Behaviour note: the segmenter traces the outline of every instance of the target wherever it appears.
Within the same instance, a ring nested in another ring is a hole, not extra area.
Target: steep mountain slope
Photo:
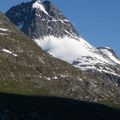
[[[6,14],[10,20],[26,34],[30,37],[43,49],[55,57],[65,61],[80,69],[86,73],[84,74],[92,75],[94,78],[97,73],[100,78],[97,79],[107,80],[105,79],[112,81],[115,85],[119,85],[120,81],[120,67],[119,60],[118,58],[114,59],[111,59],[111,55],[101,52],[101,50],[94,47],[81,37],[80,37],[78,33],[70,22],[50,1],[45,1],[42,3],[38,0],[33,0],[33,1],[21,4],[11,8]]]
[[[51,95],[55,94],[59,96],[60,94],[64,96],[66,94],[72,94],[70,91],[71,87],[70,87],[72,83],[76,81],[75,85],[79,84],[79,80],[83,75],[76,69],[75,69],[70,65],[64,62],[54,58],[46,53],[35,44],[32,40],[27,37],[22,33],[16,29],[10,21],[2,14],[0,14],[0,65],[0,91],[15,92],[32,92],[38,94],[43,93],[48,94],[50,91]],[[71,83],[68,82],[70,79]]]

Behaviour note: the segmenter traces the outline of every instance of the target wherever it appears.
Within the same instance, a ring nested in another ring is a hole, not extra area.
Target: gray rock
[[[62,37],[66,35],[73,37],[74,36],[79,36],[79,33],[75,30],[73,25],[69,22],[69,20],[65,17],[64,16],[61,11],[60,11],[49,1],[44,1],[42,4],[43,5],[45,9],[48,14],[47,14],[39,9],[33,8],[32,5],[33,5],[35,1],[33,1],[31,2],[23,3],[14,7],[11,8],[6,14],[7,16],[15,25],[19,27],[20,25],[21,30],[25,33],[32,38],[39,38],[43,37],[47,35],[52,35],[58,37]],[[38,3],[40,4],[42,3]]]

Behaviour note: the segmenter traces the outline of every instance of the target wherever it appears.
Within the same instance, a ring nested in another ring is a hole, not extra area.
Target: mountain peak
[[[33,2],[32,7],[34,9],[39,9],[39,10],[44,12],[44,13],[48,15],[48,14],[43,5],[42,5],[40,0],[34,0],[34,4]]]
[[[79,35],[79,34],[75,29],[71,22],[67,19],[59,9],[50,2],[52,1],[47,0],[43,2],[41,2],[38,0],[33,0],[32,2],[28,2],[23,4],[12,7],[6,14],[11,21],[26,34],[32,38],[35,39],[40,38],[44,38],[42,37],[51,35],[57,37],[61,37],[61,38],[65,36],[73,37],[77,38]]]

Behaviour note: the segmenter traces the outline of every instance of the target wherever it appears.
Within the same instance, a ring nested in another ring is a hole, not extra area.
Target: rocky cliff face
[[[78,32],[75,30],[73,26],[65,16],[64,18],[64,16],[50,1],[46,1],[42,3],[41,2],[37,0],[33,0],[33,1],[26,3],[22,3],[22,4],[15,7],[12,7],[6,14],[13,23],[18,27],[25,33],[32,38],[41,38],[45,36],[52,35],[58,37],[63,37],[64,35],[75,36],[79,36]]]

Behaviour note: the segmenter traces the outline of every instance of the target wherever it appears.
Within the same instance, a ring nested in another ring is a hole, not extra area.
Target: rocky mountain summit
[[[49,1],[45,1],[42,3],[38,0],[33,0],[33,1],[21,4],[11,8],[6,14],[13,23],[25,33],[29,36],[34,39],[37,38],[41,38],[45,36],[52,35],[58,37],[63,37],[64,35],[73,36],[79,36],[78,32],[75,30],[73,26],[65,16],[64,18],[64,15]]]

